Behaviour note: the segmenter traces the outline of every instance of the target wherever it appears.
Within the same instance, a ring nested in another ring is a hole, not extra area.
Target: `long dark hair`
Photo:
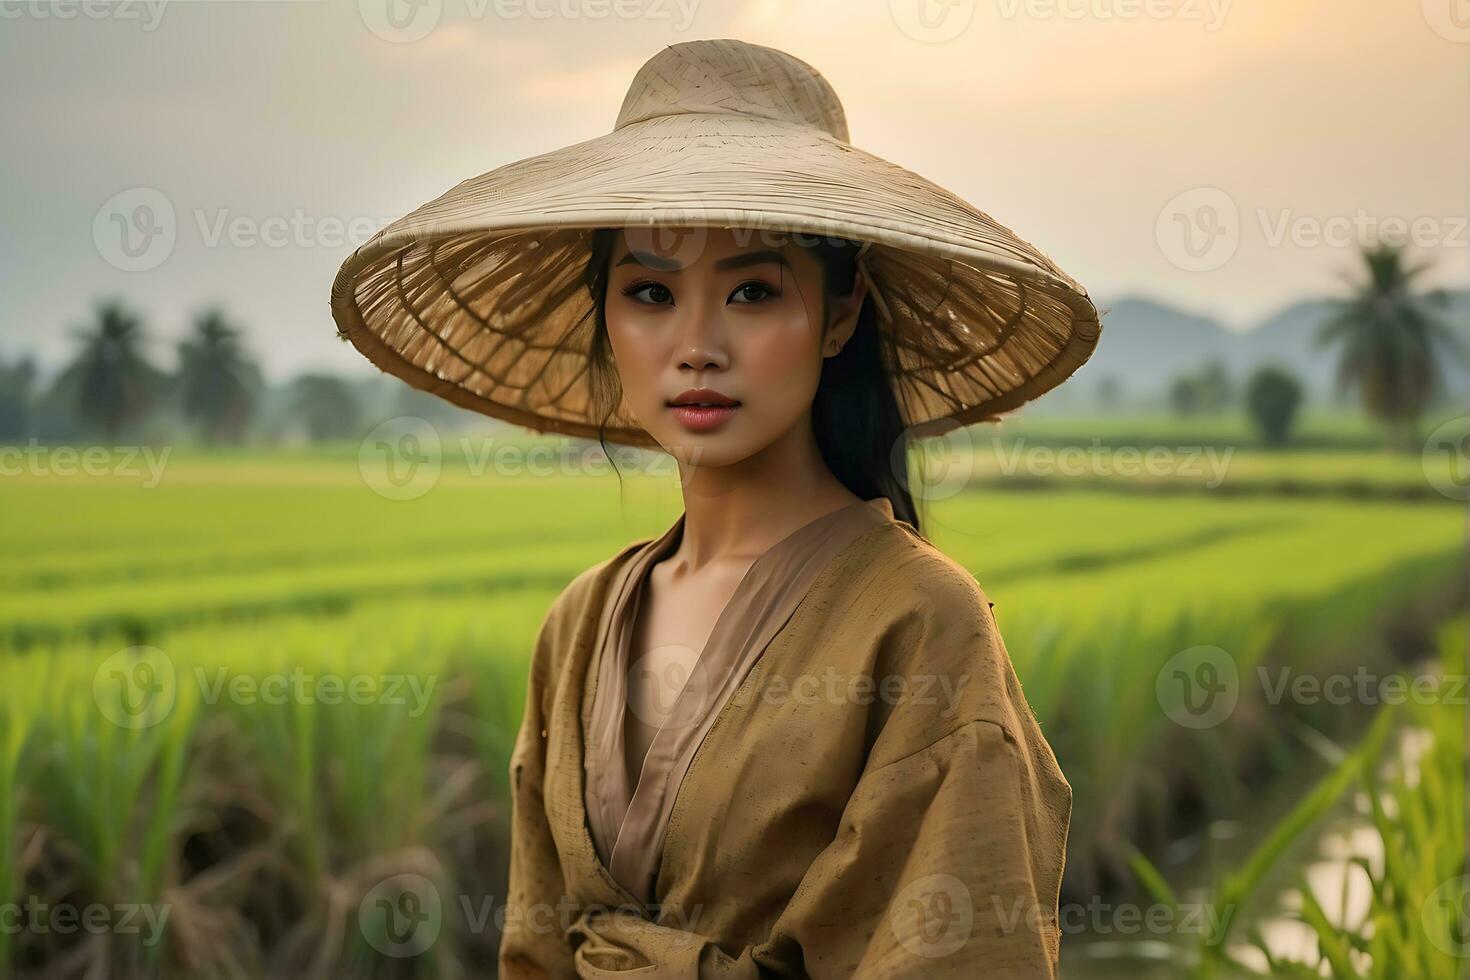
[[[882,339],[871,294],[863,301],[852,337],[836,355],[824,358],[820,380],[812,406],[812,429],[828,469],[852,492],[864,499],[888,497],[895,517],[922,531],[912,496],[898,473],[907,474],[909,439],[885,365]],[[594,303],[595,328],[589,347],[589,385],[594,417],[598,419],[599,440],[606,453],[605,429],[623,396],[608,340],[605,307],[611,252],[617,236],[617,228],[600,228],[592,232],[591,255],[583,278]],[[812,240],[812,247],[824,270],[823,323],[825,327],[833,299],[850,295],[856,282],[859,241],[824,237]]]

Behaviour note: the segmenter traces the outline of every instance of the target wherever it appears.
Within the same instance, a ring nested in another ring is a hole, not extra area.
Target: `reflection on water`
[[[1329,831],[1319,841],[1318,858],[1306,866],[1303,874],[1314,896],[1333,924],[1356,931],[1363,926],[1370,908],[1372,884],[1364,867],[1351,862],[1359,858],[1367,861],[1376,876],[1382,873],[1384,852],[1382,839],[1371,826],[1360,822]],[[1258,927],[1272,955],[1309,960],[1316,956],[1317,941],[1316,932],[1298,918],[1276,915],[1259,920]],[[1278,897],[1279,908],[1288,913],[1298,912],[1302,907],[1301,892],[1290,888]],[[1237,949],[1244,961],[1252,963],[1263,973],[1267,962],[1259,949]],[[1369,959],[1363,954],[1356,965],[1365,970]]]

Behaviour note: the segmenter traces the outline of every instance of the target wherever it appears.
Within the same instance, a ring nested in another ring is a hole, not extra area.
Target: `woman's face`
[[[745,459],[809,423],[809,416],[825,357],[835,354],[851,335],[864,293],[860,282],[851,298],[833,305],[831,329],[822,330],[823,266],[813,250],[780,233],[716,227],[620,231],[612,248],[605,311],[610,343],[628,406],[644,429],[681,462],[702,466],[725,466]],[[728,402],[716,407],[697,407],[694,402]]]

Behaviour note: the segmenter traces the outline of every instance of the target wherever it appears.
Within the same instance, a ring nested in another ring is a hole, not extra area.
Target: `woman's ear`
[[[853,334],[864,301],[867,295],[867,283],[861,275],[855,277],[853,290],[851,294],[836,301],[832,308],[832,317],[825,331],[823,350],[824,357],[829,357],[839,353]]]

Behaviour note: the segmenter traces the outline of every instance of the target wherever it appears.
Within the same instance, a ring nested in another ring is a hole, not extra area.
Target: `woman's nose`
[[[727,359],[723,353],[705,346],[694,345],[685,347],[681,359],[681,366],[696,370],[723,370],[727,365]]]
[[[728,357],[723,338],[725,333],[718,321],[719,312],[697,307],[688,310],[686,320],[681,326],[679,349],[681,367],[687,367],[694,370],[723,369],[728,366]]]

